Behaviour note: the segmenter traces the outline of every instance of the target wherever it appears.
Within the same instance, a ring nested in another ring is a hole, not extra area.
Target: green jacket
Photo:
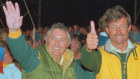
[[[73,61],[73,52],[69,51],[71,50],[66,50],[66,59],[65,59],[63,67],[52,58],[49,54],[46,49],[46,47],[47,46],[43,45],[41,46],[40,46],[36,48],[40,54],[40,63],[36,69],[29,73],[24,73],[23,75],[23,79],[76,79],[75,65]]]
[[[44,45],[40,46],[35,49],[32,49],[26,42],[23,35],[22,35],[15,39],[11,38],[8,37],[7,40],[9,47],[12,53],[16,60],[18,60],[18,61],[24,70],[22,74],[23,74],[23,79],[88,79],[94,79],[94,76],[92,72],[86,71],[85,73],[85,71],[82,67],[77,64],[77,62],[73,61],[73,53],[69,50],[67,49],[65,53],[66,53],[66,57],[64,61],[64,65],[62,66],[53,59],[49,54],[46,49],[46,46]]]

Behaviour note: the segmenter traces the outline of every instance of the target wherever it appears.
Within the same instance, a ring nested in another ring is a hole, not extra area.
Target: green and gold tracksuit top
[[[75,62],[73,62],[73,53],[69,50],[67,49],[65,53],[66,57],[64,58],[66,58],[64,62],[63,66],[62,66],[53,59],[49,54],[50,53],[47,53],[46,47],[47,46],[43,45],[41,46],[40,46],[36,48],[40,54],[39,55],[40,63],[36,69],[29,73],[24,73],[23,71],[23,79],[76,79],[75,64]]]
[[[134,47],[130,49],[129,48],[127,53],[119,53],[113,50],[111,50],[111,42],[112,41],[108,40],[105,45],[105,46],[100,49],[96,50],[91,51],[93,52],[88,52],[85,47],[85,45],[82,49],[82,56],[81,60],[83,65],[90,70],[96,73],[96,79],[140,79],[140,45],[137,45],[132,43],[130,44]]]
[[[42,45],[34,49],[29,46],[26,42],[23,35],[22,36],[20,29],[17,33],[11,32],[9,32],[9,36],[7,38],[7,42],[10,49],[14,57],[19,63],[23,69],[22,74],[22,79],[86,79],[86,78],[90,79],[94,79],[94,76],[92,72],[89,72],[82,69],[79,64],[74,61],[73,60],[74,57],[73,52],[68,49],[66,50],[64,54],[65,54],[65,59],[64,57],[63,65],[61,65],[54,59],[51,56],[47,50],[47,46],[46,45]]]

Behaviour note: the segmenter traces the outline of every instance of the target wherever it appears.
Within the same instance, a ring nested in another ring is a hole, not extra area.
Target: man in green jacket
[[[24,79],[88,79],[94,79],[93,73],[91,72],[86,72],[80,67],[78,63],[74,62],[73,59],[74,57],[73,52],[68,49],[67,49],[70,43],[71,39],[67,29],[62,23],[53,24],[51,28],[48,32],[46,38],[46,44],[44,45],[42,45],[34,49],[29,46],[26,42],[23,35],[22,34],[20,28],[22,24],[22,20],[23,18],[24,17],[20,16],[20,12],[19,7],[17,3],[15,3],[15,7],[11,1],[7,1],[6,4],[6,8],[4,5],[3,8],[6,18],[7,24],[9,28],[9,34],[7,40],[9,47],[12,53],[16,60],[18,60],[19,64],[22,66],[23,70],[22,74],[23,78]]]
[[[98,49],[97,50],[98,42],[98,37],[95,30],[95,26],[92,20],[91,23],[91,31],[87,36],[87,40],[86,44],[82,49],[82,56],[81,60],[83,65],[88,69],[96,73],[96,79],[140,79],[140,45],[134,44],[127,38],[130,36],[128,36],[131,29],[131,19],[128,13],[120,6],[116,6],[112,8],[109,8],[102,17],[104,20],[102,24],[103,24],[102,26],[104,27],[110,38],[106,43],[106,44]]]

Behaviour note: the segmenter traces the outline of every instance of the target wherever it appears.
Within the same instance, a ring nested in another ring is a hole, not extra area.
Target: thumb
[[[94,21],[90,21],[91,31],[91,33],[97,34],[96,33]]]

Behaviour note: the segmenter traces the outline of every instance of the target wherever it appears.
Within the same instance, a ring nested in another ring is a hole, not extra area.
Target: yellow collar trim
[[[64,63],[65,57],[65,53],[62,55],[62,59],[61,57],[62,61],[60,63],[62,66]]]
[[[10,64],[7,64],[3,63],[3,67],[5,67],[9,65]]]

